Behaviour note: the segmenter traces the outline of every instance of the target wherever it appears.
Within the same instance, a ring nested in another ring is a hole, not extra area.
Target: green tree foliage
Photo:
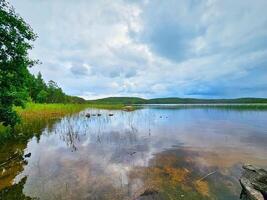
[[[61,88],[57,85],[57,83],[52,80],[51,80],[46,84],[42,77],[40,71],[36,77],[35,76],[30,74],[27,84],[27,87],[30,99],[34,102],[39,103],[85,103],[85,100],[81,98],[77,97],[73,97],[65,94]]]
[[[33,32],[30,26],[19,16],[15,12],[12,6],[11,6],[4,0],[0,0],[0,92],[0,121],[5,125],[9,125],[13,126],[17,123],[19,119],[15,112],[11,109],[13,105],[23,106],[24,102],[27,98],[28,94],[26,85],[29,74],[28,67],[31,67],[35,62],[28,57],[28,52],[32,47],[31,42],[35,40],[36,36]]]
[[[36,98],[36,102],[43,103],[45,103],[47,101],[48,97],[48,92],[44,90],[41,90],[38,94]]]
[[[62,90],[54,81],[50,80],[48,83],[48,101],[49,103],[66,102],[66,94],[65,96]]]
[[[28,80],[28,86],[27,86],[29,94],[32,99],[39,102],[42,102],[37,100],[40,92],[42,91],[46,91],[47,89],[47,87],[44,80],[43,79],[41,74],[40,71],[35,79],[35,76],[30,74],[30,76]],[[44,95],[44,92],[42,92],[43,94],[41,95]]]

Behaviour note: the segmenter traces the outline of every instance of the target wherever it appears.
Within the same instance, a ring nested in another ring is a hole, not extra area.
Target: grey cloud
[[[80,65],[75,65],[71,67],[70,70],[74,75],[83,76],[88,75],[89,70],[84,66]]]
[[[25,1],[9,0],[20,14],[33,28],[39,36],[31,53],[32,56],[41,60],[43,65],[31,68],[32,73],[42,72],[45,80],[53,79],[61,85],[66,92],[72,95],[78,95],[89,98],[108,96],[141,96],[145,97],[166,96],[202,96],[206,97],[257,96],[266,96],[267,74],[266,68],[267,44],[267,17],[265,9],[267,5],[267,0],[225,0],[221,1],[213,0],[191,0],[143,1],[139,0],[133,1],[124,0],[112,1],[104,0],[94,1],[80,0],[74,1],[56,0],[39,1],[31,0]]]

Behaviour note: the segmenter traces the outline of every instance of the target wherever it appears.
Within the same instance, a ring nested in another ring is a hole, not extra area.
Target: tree
[[[18,116],[12,109],[13,105],[23,106],[25,101],[28,96],[28,91],[26,85],[29,74],[28,68],[35,64],[36,62],[30,59],[28,55],[28,50],[32,49],[31,42],[35,40],[36,36],[33,32],[31,28],[20,16],[16,14],[14,8],[8,3],[4,0],[0,0],[0,92],[0,123],[6,126],[9,125],[14,126],[19,120]]]
[[[51,103],[66,103],[67,101],[67,96],[57,84],[57,83],[51,80],[48,83],[48,102]]]
[[[47,102],[48,92],[44,91],[46,90],[41,90],[38,94],[36,100],[38,103],[43,103]]]
[[[27,85],[28,91],[32,101],[40,103],[44,103],[43,102],[38,100],[38,96],[41,91],[46,91],[47,89],[46,83],[45,82],[42,77],[41,73],[39,72],[36,78],[34,75],[30,74],[29,81],[28,79]]]

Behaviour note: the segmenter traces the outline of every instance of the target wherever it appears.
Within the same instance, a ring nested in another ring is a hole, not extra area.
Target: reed
[[[57,118],[80,111],[88,107],[88,104],[41,104],[31,103],[27,103],[25,108],[17,107],[13,109],[21,116],[22,120],[22,121],[26,120],[42,118]]]

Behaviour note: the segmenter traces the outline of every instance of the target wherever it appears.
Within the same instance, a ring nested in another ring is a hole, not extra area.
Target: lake
[[[176,107],[168,106],[146,106],[131,112],[117,110],[112,111],[97,109],[88,109],[76,114],[40,123],[29,123],[20,131],[30,136],[26,139],[8,143],[0,147],[0,163],[8,161],[5,165],[0,166],[0,199],[39,199],[43,200],[60,199],[160,199],[184,199],[188,200],[201,199],[217,199],[224,200],[239,199],[241,188],[238,180],[242,171],[242,164],[247,163],[254,164],[261,167],[267,167],[267,111],[252,111],[232,110],[213,108],[194,108]],[[87,112],[91,114],[90,118],[86,117]]]

